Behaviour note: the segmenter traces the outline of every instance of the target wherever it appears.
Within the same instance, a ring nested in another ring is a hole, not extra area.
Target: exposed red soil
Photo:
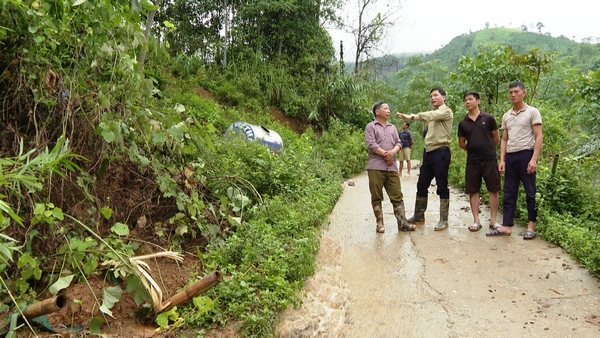
[[[293,117],[289,117],[284,114],[281,110],[275,107],[269,107],[269,114],[275,118],[279,122],[287,126],[296,133],[301,134],[310,126],[309,122],[305,120]]]
[[[88,332],[74,333],[64,327],[80,327],[87,330],[89,321],[95,316],[103,318],[102,332],[116,338],[125,337],[137,338],[146,337],[171,337],[173,332],[158,330],[153,317],[136,317],[135,312],[140,310],[143,305],[137,306],[132,295],[124,290],[120,299],[111,310],[113,317],[102,314],[99,310],[102,297],[102,288],[115,286],[99,274],[88,278],[87,282],[74,283],[68,288],[58,293],[67,297],[67,306],[59,311],[46,316],[52,327],[57,333],[66,337],[85,337]],[[178,263],[172,259],[164,258],[158,258],[154,260],[145,260],[150,265],[152,276],[163,292],[162,299],[164,301],[183,289],[194,281],[190,276],[197,275],[196,280],[203,276],[201,263],[193,254],[186,254],[183,263]],[[25,329],[21,329],[20,333],[25,334]]]

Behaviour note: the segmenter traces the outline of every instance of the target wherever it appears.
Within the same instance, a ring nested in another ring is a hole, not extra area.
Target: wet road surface
[[[439,198],[431,186],[425,225],[412,232],[398,232],[391,204],[387,198],[383,204],[386,233],[375,233],[375,218],[371,209],[367,174],[363,173],[344,183],[344,191],[324,228],[315,275],[306,281],[302,308],[287,309],[276,332],[282,337],[600,337],[600,281],[564,253],[562,249],[538,238],[530,241],[522,240],[523,227],[514,227],[512,237],[485,237],[490,211],[482,207],[481,221],[485,228],[478,232],[469,232],[467,228],[472,222],[468,196],[457,190],[451,190],[449,229],[439,232],[432,231],[439,218]],[[411,177],[402,177],[402,187],[408,218],[413,215],[418,169],[413,169]]]

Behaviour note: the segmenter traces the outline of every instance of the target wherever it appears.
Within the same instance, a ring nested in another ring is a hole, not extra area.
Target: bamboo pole
[[[219,271],[216,270],[205,276],[200,280],[194,283],[182,291],[169,298],[165,303],[168,304],[166,307],[158,312],[163,312],[168,311],[173,308],[173,307],[184,303],[205,292],[212,287],[216,285],[224,279]]]
[[[26,307],[22,312],[22,316],[27,319],[31,319],[35,318],[58,311],[63,308],[67,305],[67,297],[63,295],[59,295],[33,304]]]

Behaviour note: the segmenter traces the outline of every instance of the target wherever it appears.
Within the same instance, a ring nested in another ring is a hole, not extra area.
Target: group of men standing
[[[519,184],[523,184],[526,196],[528,215],[528,224],[523,239],[532,239],[536,237],[535,224],[537,216],[536,196],[536,171],[543,140],[541,115],[538,109],[525,103],[526,90],[522,82],[517,81],[509,84],[508,94],[513,106],[501,119],[502,136],[500,136],[495,118],[479,109],[480,97],[477,92],[467,92],[463,98],[468,114],[458,123],[458,145],[468,153],[465,173],[466,185],[465,191],[469,196],[474,221],[468,230],[479,231],[482,227],[479,215],[479,194],[482,181],[486,183],[491,211],[488,236],[506,236],[512,234]],[[386,190],[394,209],[399,231],[413,231],[417,226],[425,223],[425,214],[428,204],[428,190],[434,177],[437,185],[437,193],[440,197],[440,220],[434,227],[435,232],[448,229],[450,193],[448,186],[448,173],[451,157],[450,147],[453,112],[446,104],[446,93],[440,86],[430,90],[430,102],[435,109],[415,114],[395,113],[403,120],[420,120],[427,123],[428,131],[424,139],[425,150],[417,184],[417,193],[413,217],[406,219],[400,180],[403,166],[403,160],[407,160],[407,175],[410,175],[410,148],[412,141],[408,121],[402,124],[402,132],[398,134],[396,127],[388,121],[391,114],[389,105],[381,100],[373,105],[374,120],[365,127],[365,141],[369,150],[368,172],[371,201],[377,224],[376,231],[381,233],[385,231],[382,208],[383,195],[382,188]],[[505,174],[503,214],[502,223],[496,222],[501,185],[500,174]],[[400,153],[400,170],[397,170],[395,156]],[[500,142],[500,159],[498,163],[496,149]]]

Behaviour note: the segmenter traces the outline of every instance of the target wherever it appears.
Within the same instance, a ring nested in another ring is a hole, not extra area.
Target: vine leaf
[[[60,277],[58,280],[49,287],[49,291],[54,297],[61,290],[62,290],[68,287],[71,283],[74,277],[74,275],[70,275],[68,276]]]
[[[122,294],[122,289],[118,286],[111,287],[107,287],[103,288],[103,301],[102,306],[98,309],[102,312],[114,318],[110,310],[116,302],[118,302]]]
[[[125,236],[129,235],[129,229],[127,225],[123,223],[119,222],[117,222],[111,227],[111,231],[120,236]]]

